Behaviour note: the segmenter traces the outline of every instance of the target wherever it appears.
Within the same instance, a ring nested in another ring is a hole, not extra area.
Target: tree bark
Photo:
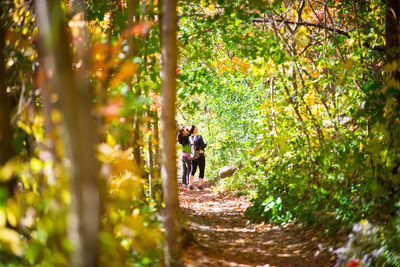
[[[175,132],[175,112],[176,90],[177,47],[176,40],[177,21],[176,0],[165,0],[163,8],[164,19],[161,26],[162,44],[161,50],[162,58],[162,112],[161,116],[162,138],[162,176],[164,197],[165,203],[164,220],[166,246],[165,247],[165,262],[166,266],[184,266],[182,258],[182,248],[180,235],[181,231],[179,220],[179,206],[177,180],[176,155]]]
[[[158,112],[156,111],[155,110],[154,115],[155,121],[153,122],[152,135],[155,141],[153,144],[154,153],[153,162],[153,175],[152,179],[153,185],[153,196],[159,200],[159,207],[161,207],[161,202],[163,198],[162,195],[162,191],[160,179],[161,175],[161,161],[160,146],[159,127]]]
[[[98,180],[98,166],[94,149],[94,129],[93,120],[90,113],[91,103],[88,83],[85,79],[84,70],[79,70],[76,76],[72,69],[72,56],[70,52],[69,41],[67,37],[65,17],[61,7],[61,1],[49,0],[36,0],[36,6],[37,18],[42,50],[49,54],[54,67],[54,74],[52,82],[59,97],[61,113],[63,114],[63,138],[65,149],[71,165],[65,167],[70,170],[72,179],[71,188],[72,201],[68,229],[69,235],[74,247],[70,262],[71,266],[96,266],[99,220],[99,196],[97,184]],[[84,80],[76,82],[77,76],[81,76]],[[82,59],[83,65],[86,60]]]
[[[5,59],[4,51],[6,30],[4,23],[0,21],[0,166],[4,165],[10,159],[15,156],[15,151],[13,145],[13,128],[11,124],[11,109],[7,92],[6,78]],[[14,193],[14,189],[17,181],[18,180],[14,177],[9,180],[5,182],[0,183],[0,186],[5,186],[8,190],[11,197]],[[4,5],[0,5],[0,20],[5,11]]]
[[[150,133],[148,136],[148,164],[149,172],[148,176],[149,190],[149,194],[150,198],[154,199],[153,180],[154,174],[153,153],[152,136]],[[150,120],[147,123],[147,127],[151,132],[151,128],[152,124]],[[151,114],[150,110],[147,111],[147,115],[150,119]]]
[[[2,22],[0,28],[0,148],[1,146],[0,154],[0,165],[2,165],[15,155],[15,152],[13,148],[12,143],[13,130],[10,121],[10,107],[9,98],[7,94],[6,77],[4,48],[5,44],[5,38],[6,30]],[[3,5],[1,5],[0,10],[0,15],[4,14],[3,13]]]
[[[51,98],[51,96],[54,91],[50,82],[51,71],[52,67],[48,57],[44,51],[39,51],[39,62],[40,68],[38,71],[39,73],[37,78],[39,82],[41,102],[43,107],[44,123],[43,125],[45,133],[45,137],[44,142],[46,147],[51,154],[51,158],[55,159],[56,155],[55,144],[55,124],[52,119],[51,114],[54,108]]]
[[[400,29],[399,25],[400,17],[400,2],[397,0],[386,0],[386,31],[385,35],[386,41],[386,54],[388,63],[395,61],[400,59],[400,39],[399,41],[400,33]],[[390,86],[394,85],[396,88],[400,88],[400,72],[398,68],[391,72],[390,74],[396,83]],[[397,100],[400,105],[400,94],[398,93]]]

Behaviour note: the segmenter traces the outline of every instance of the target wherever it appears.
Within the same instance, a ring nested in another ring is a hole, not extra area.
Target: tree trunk
[[[160,146],[159,127],[158,112],[154,110],[154,115],[155,121],[153,122],[152,135],[154,139],[153,146],[154,151],[153,164],[153,178],[152,176],[153,192],[154,198],[158,200],[158,206],[161,210],[161,203],[163,198],[162,191],[161,183],[160,179],[161,175],[161,161]]]
[[[392,62],[400,59],[400,41],[399,39],[400,35],[400,29],[399,25],[400,17],[400,2],[397,0],[386,0],[386,34],[385,39],[386,37],[386,54],[388,63],[392,63]],[[389,86],[393,86],[400,89],[400,72],[398,68],[393,70],[390,74],[394,80],[394,84],[389,84]],[[397,100],[400,105],[400,94],[397,95]]]
[[[54,77],[52,81],[59,97],[61,113],[63,114],[63,138],[65,149],[70,160],[70,164],[67,168],[71,171],[72,180],[71,185],[72,202],[68,228],[69,235],[74,247],[74,251],[71,257],[71,266],[96,266],[99,220],[99,197],[97,184],[98,180],[98,166],[94,149],[94,129],[93,120],[90,113],[91,103],[89,89],[86,76],[81,76],[86,70],[78,70],[77,74],[84,80],[77,82],[72,68],[72,60],[63,12],[61,8],[61,1],[49,0],[36,0],[36,6],[37,18],[42,48],[41,50],[49,54],[54,67]],[[79,52],[77,55],[83,56]]]
[[[162,56],[162,112],[161,116],[162,138],[162,176],[164,197],[165,203],[164,220],[166,246],[165,249],[165,262],[166,266],[183,266],[181,240],[180,236],[181,228],[179,222],[179,206],[177,180],[176,155],[175,132],[175,112],[176,90],[176,77],[177,55],[176,33],[177,23],[176,0],[165,0],[163,8],[164,19],[161,26],[162,42],[161,52]]]
[[[5,55],[3,54],[4,50],[6,29],[4,27],[3,23],[1,23],[0,28],[0,148],[1,146],[0,154],[0,165],[2,165],[10,159],[15,153],[12,144],[13,129],[10,123],[10,109],[9,98],[7,94],[6,82],[5,63]],[[1,5],[0,10],[0,15],[4,14],[3,13],[3,5]]]
[[[110,6],[109,10],[110,14],[110,22],[109,27],[107,33],[107,51],[105,60],[106,64],[109,64],[111,59],[112,45],[112,37],[114,29],[115,21],[115,0],[110,1]],[[112,72],[110,66],[104,70],[105,72],[105,79],[99,83],[98,102],[97,104],[100,108],[106,105],[107,87],[108,89],[111,76]],[[96,116],[96,140],[98,144],[104,142],[105,121],[104,116],[101,112],[98,112]]]
[[[9,160],[15,155],[15,151],[12,144],[13,138],[13,128],[10,121],[10,107],[9,98],[7,94],[5,59],[4,51],[6,30],[4,26],[3,22],[0,21],[0,167],[4,164]],[[6,186],[11,196],[13,194],[16,181],[17,179],[13,178],[5,183],[0,183],[0,186]],[[0,20],[5,11],[3,3],[0,7]]]
[[[56,156],[55,143],[55,126],[51,116],[51,114],[54,108],[51,100],[51,96],[54,91],[50,82],[50,78],[51,72],[52,66],[50,66],[49,58],[44,56],[45,52],[39,51],[39,63],[40,67],[38,76],[40,91],[41,102],[43,108],[44,122],[43,127],[44,125],[45,137],[44,141],[46,147],[51,154],[51,155],[54,160]]]
[[[129,0],[128,9],[129,7],[128,14],[128,21],[127,25],[128,31],[128,46],[129,48],[128,53],[128,57],[131,58],[137,56],[139,49],[137,43],[135,47],[135,41],[131,31],[134,26],[134,21],[136,24],[140,23],[140,17],[134,14],[138,13],[136,11],[139,5],[140,0]],[[138,166],[142,167],[141,153],[140,146],[138,142],[141,138],[140,131],[141,117],[142,113],[139,108],[135,111],[134,120],[134,128],[132,144],[133,148],[133,152],[134,158]],[[141,94],[141,89],[138,87],[136,87],[136,100],[138,100]],[[140,77],[136,76],[136,83],[139,83],[139,78]],[[133,86],[130,82],[130,91],[132,91]]]
[[[154,175],[153,179],[159,179],[161,176],[161,162],[160,158],[161,158],[159,142],[160,142],[159,131],[159,123],[158,119],[155,120],[157,121],[153,122],[152,135],[156,141],[153,145],[154,149],[154,166],[155,170],[154,171]],[[154,113],[154,117],[156,118],[158,118],[158,113],[156,110]]]
[[[149,172],[148,176],[149,190],[149,194],[150,198],[154,199],[153,180],[154,173],[153,156],[153,151],[152,138],[153,138],[151,134],[149,134],[148,137],[148,162]],[[148,130],[151,131],[151,127],[152,125],[150,120],[148,120],[147,125]],[[151,115],[151,114],[150,110],[148,110],[147,115],[150,119]]]

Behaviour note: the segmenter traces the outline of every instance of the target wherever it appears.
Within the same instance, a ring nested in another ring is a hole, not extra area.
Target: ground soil
[[[295,225],[291,224],[284,226],[272,224],[252,224],[242,214],[250,204],[245,196],[240,197],[214,192],[210,183],[206,183],[204,190],[190,190],[179,184],[180,191],[179,195],[182,215],[185,221],[186,228],[191,235],[192,243],[185,248],[184,257],[186,266],[267,266],[292,267],[299,266],[316,267],[335,266],[335,259],[326,252],[320,251],[323,246],[316,230],[309,230],[300,229]]]

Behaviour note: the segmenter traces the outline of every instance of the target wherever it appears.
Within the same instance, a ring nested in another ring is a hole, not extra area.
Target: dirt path
[[[194,243],[185,249],[184,257],[187,266],[274,266],[285,267],[304,266],[311,267],[334,266],[334,261],[330,255],[325,255],[318,250],[319,241],[310,230],[306,232],[299,230],[293,225],[283,227],[270,224],[250,224],[243,214],[244,210],[250,205],[245,197],[236,197],[229,195],[218,194],[211,191],[210,184],[206,184],[204,192],[196,190],[190,191],[180,185],[180,200],[182,212],[190,232],[194,234]]]

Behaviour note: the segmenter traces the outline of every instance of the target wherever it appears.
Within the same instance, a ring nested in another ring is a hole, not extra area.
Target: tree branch
[[[297,22],[279,19],[276,19],[277,22],[281,22],[285,24],[294,25],[307,26],[312,27],[329,30],[330,31],[336,31],[336,33],[344,35],[348,37],[350,37],[349,33],[345,31],[337,29],[335,29],[331,27],[325,27],[324,25],[307,22]],[[252,20],[252,22],[263,23],[269,23],[269,21],[262,18],[256,18]]]

